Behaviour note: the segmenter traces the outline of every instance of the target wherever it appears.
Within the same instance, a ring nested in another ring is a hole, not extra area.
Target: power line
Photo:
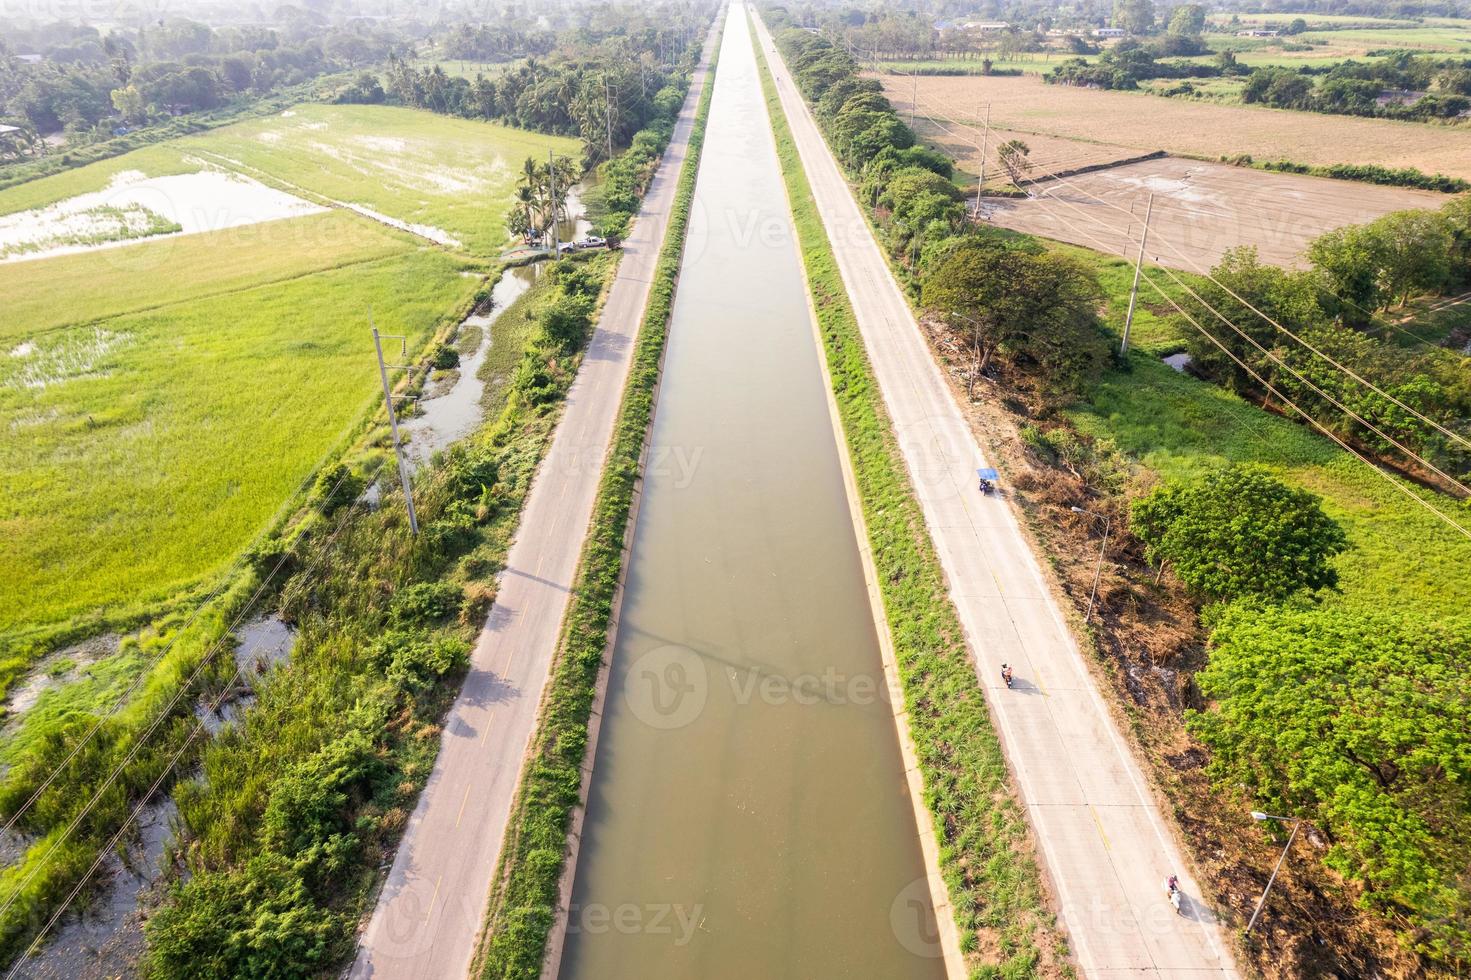
[[[221,594],[236,572],[244,565],[246,552],[265,535],[256,538],[226,572],[213,592],[197,605],[187,620],[153,659],[139,670],[128,687],[94,723],[83,738],[74,744],[68,754],[21,806],[9,816],[0,832],[0,836],[8,834],[20,819],[96,735],[106,720],[121,708],[151,674],[152,670],[170,653],[180,638],[193,626],[205,609]],[[253,596],[247,608],[254,602],[284,560],[284,555]],[[317,471],[313,470],[301,483],[292,499],[304,491]],[[334,494],[348,474],[344,472],[330,492]],[[234,629],[243,617],[237,616],[226,633]]]
[[[1280,392],[1200,324],[1150,276],[1145,274],[1143,279],[1203,335],[1261,384],[1269,392],[1346,451],[1357,458],[1392,486],[1464,536],[1471,538],[1471,531],[1446,514],[1442,512],[1373,462]],[[1058,214],[1058,219],[1075,231],[1099,244],[1104,244],[1095,236],[1081,229]],[[1090,215],[1068,202],[1062,202],[1100,224],[1102,220]]]
[[[107,843],[98,853],[92,864],[53,913],[22,954],[16,958],[6,976],[6,980],[17,976],[25,960],[37,951],[46,935],[75,900],[107,855],[117,847],[127,829],[139,815],[204,729],[204,721],[200,718],[184,743],[174,754],[169,763],[152,784]],[[228,685],[216,697],[210,707],[211,712],[217,711],[227,691],[241,677],[243,665],[237,667]]]
[[[1215,277],[1209,270],[1205,270],[1167,237],[1156,232],[1154,238],[1165,245],[1195,270],[1265,321],[1315,355],[1346,375],[1463,446],[1471,449],[1471,441],[1390,394],[1308,342],[1259,309]],[[1139,220],[1132,211],[1105,199],[1043,168],[1044,173],[1052,180],[1084,195],[1107,207],[1128,215],[1131,223]],[[926,118],[951,136],[960,137],[925,113]],[[1082,210],[1059,198],[1055,198],[1058,202]],[[1350,303],[1362,311],[1358,304]]]
[[[1174,299],[1164,292],[1162,288],[1149,277],[1145,276],[1146,280],[1154,288],[1173,306],[1184,316],[1213,343],[1220,347],[1235,361],[1245,370],[1260,382],[1266,389],[1274,394],[1279,400],[1288,405],[1296,412],[1301,415],[1315,427],[1327,435],[1336,443],[1362,461],[1382,477],[1390,481],[1393,486],[1409,496],[1422,506],[1429,510],[1434,514],[1439,517],[1449,525],[1468,537],[1471,537],[1471,532],[1447,515],[1433,507],[1431,505],[1402,485],[1389,474],[1384,472],[1380,467],[1376,466],[1366,457],[1351,447],[1343,440],[1322,424],[1276,390],[1276,388],[1268,383],[1231,352],[1224,347],[1214,336],[1205,331],[1202,326],[1185,312]],[[1447,476],[1439,469],[1403,447],[1398,443],[1379,432],[1380,431],[1353,413],[1349,412],[1354,418],[1394,444],[1412,458],[1420,462],[1428,468],[1441,475],[1450,482],[1464,490],[1465,488],[1457,481]],[[1045,168],[1042,168],[1044,173],[1051,179],[1067,187],[1071,187],[1109,207],[1114,208],[1130,215],[1131,222],[1138,220],[1131,211],[1126,210],[1115,204],[1104,200],[1082,188],[1078,188],[1063,178],[1058,176]],[[918,95],[917,83],[914,88],[914,109],[922,115],[935,126],[953,137],[960,140],[974,144],[972,140],[968,140],[942,124],[929,114],[920,108],[921,100]],[[1413,414],[1421,418],[1455,438],[1460,439],[1459,437],[1445,429],[1433,420],[1426,418],[1407,406],[1385,393],[1380,392],[1385,397],[1394,402]],[[1192,290],[1191,293],[1196,299],[1212,311],[1216,316],[1220,318],[1240,334],[1250,340],[1251,338],[1233,324],[1218,311],[1205,302],[1196,294]],[[1279,360],[1276,362],[1286,367],[1316,391],[1348,412],[1343,406],[1304,378],[1293,369]],[[1080,212],[1086,217],[1107,228],[1109,227],[1102,222],[1102,220],[1067,201],[1058,198],[1059,202]],[[1317,353],[1315,349],[1311,347],[1281,326],[1268,318],[1263,314],[1251,307],[1257,313],[1272,322],[1273,326],[1291,336],[1304,346]],[[1095,236],[1086,232],[1080,232],[1100,246],[1106,251],[1110,251],[1106,245],[1099,239]],[[1080,231],[1075,225],[1058,215],[1054,211],[1054,216],[1067,225],[1075,231]],[[1230,290],[1207,273],[1204,274],[1223,289],[1235,296],[1234,292]],[[1177,254],[1184,255],[1179,250],[1165,239],[1157,235],[1155,237],[1159,240],[1165,241]],[[1365,384],[1370,384],[1351,372],[1346,372],[1356,379]],[[912,74],[917,81],[917,73],[908,73],[898,72],[901,74]],[[1250,304],[1246,304],[1240,297],[1235,297],[1241,302],[1250,307]],[[1265,349],[1257,345],[1259,349],[1266,353]],[[1172,271],[1166,270],[1173,277],[1174,275]],[[1177,283],[1179,282],[1178,277],[1174,277]],[[1370,385],[1378,391],[1377,387]],[[1334,362],[1336,366],[1342,367]]]
[[[33,880],[48,864],[59,848],[64,845],[81,821],[89,814],[106,792],[136,759],[144,744],[164,721],[172,715],[179,702],[199,678],[225,645],[223,635],[180,686],[163,710],[133,743],[126,758],[114,769],[88,802],[74,817],[60,836],[45,853],[11,895],[0,906],[0,921]],[[265,587],[284,564],[288,556],[283,554],[266,580],[256,591],[231,625],[230,630],[240,623],[263,593]],[[310,574],[321,562],[331,544],[348,524],[347,518],[343,518],[313,562],[304,574]],[[349,475],[345,473],[339,479],[337,486]]]

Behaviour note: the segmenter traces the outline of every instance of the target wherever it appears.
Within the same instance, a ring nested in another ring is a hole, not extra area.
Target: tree
[[[1452,244],[1451,232],[1444,216],[1437,212],[1425,210],[1391,212],[1370,223],[1366,231],[1374,239],[1380,270],[1380,280],[1386,303],[1396,300],[1404,304],[1417,294],[1437,292],[1444,287],[1451,274],[1449,260]]]
[[[1355,308],[1371,311],[1381,306],[1379,260],[1375,238],[1362,226],[1347,226],[1326,232],[1310,243],[1307,253],[1316,270],[1321,274],[1326,289],[1349,307],[1344,312],[1347,320],[1356,321],[1362,318]]]
[[[1120,27],[1133,34],[1145,34],[1150,32],[1155,22],[1155,10],[1153,0],[1115,0],[1113,8],[1113,18],[1115,26]]]
[[[1202,5],[1193,3],[1179,6],[1173,9],[1168,26],[1168,33],[1183,36],[1199,36],[1205,28],[1206,18],[1205,9]]]
[[[1033,166],[1028,157],[1030,150],[1026,143],[1018,139],[1012,139],[1000,145],[997,150],[998,161],[1006,172],[1014,185],[1020,187],[1020,181]]]
[[[1178,576],[1198,595],[1215,601],[1252,597],[1280,601],[1300,591],[1334,587],[1338,576],[1330,560],[1347,548],[1347,539],[1339,525],[1323,512],[1319,496],[1291,487],[1257,467],[1232,466],[1217,470],[1197,484],[1164,484],[1131,505],[1131,531],[1145,544],[1149,561],[1173,563]]]
[[[1076,391],[1103,360],[1103,339],[1096,322],[1097,285],[1084,268],[1065,256],[985,238],[968,239],[943,259],[925,280],[922,299],[926,308],[967,344],[973,354],[972,382],[987,370],[994,356],[1000,355],[1015,365],[1036,367],[1047,378],[1050,388],[1060,394]]]
[[[112,90],[110,97],[113,105],[125,122],[131,125],[138,124],[146,120],[146,108],[142,95],[135,86],[128,85],[122,88]]]
[[[1269,609],[1238,607],[1228,610],[1212,634],[1209,665],[1196,678],[1212,709],[1188,716],[1189,730],[1211,750],[1210,775],[1223,788],[1245,787],[1265,810],[1302,816],[1329,838],[1324,862],[1340,873],[1369,885],[1362,899],[1406,924],[1409,944],[1445,963],[1471,958],[1471,883],[1464,876],[1471,863],[1471,677],[1471,620],[1464,616],[1425,621],[1387,613],[1352,613],[1339,608]]]
[[[1189,349],[1195,366],[1203,373],[1237,392],[1270,395],[1231,355],[1248,365],[1270,385],[1281,369],[1258,348],[1270,350],[1280,347],[1278,329],[1258,312],[1295,331],[1328,321],[1319,303],[1320,279],[1310,273],[1294,273],[1260,262],[1254,248],[1242,247],[1229,250],[1212,272],[1210,280],[1194,288],[1200,300],[1188,296],[1180,302],[1185,314],[1179,318],[1182,332],[1190,337]],[[1236,328],[1223,324],[1216,312]]]

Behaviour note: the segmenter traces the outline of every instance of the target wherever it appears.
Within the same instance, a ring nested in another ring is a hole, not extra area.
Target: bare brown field
[[[1260,161],[1285,159],[1306,164],[1375,163],[1390,167],[1411,167],[1471,179],[1471,125],[1448,126],[1174,100],[1142,94],[1045,85],[1038,77],[919,77],[919,110],[959,133],[978,124],[982,105],[990,103],[992,127],[1010,131],[1026,141],[1046,136],[1147,152],[1157,150],[1212,159],[1245,153]],[[895,109],[907,117],[913,101],[911,79],[878,75]],[[974,160],[961,165],[974,173]]]
[[[1256,246],[1262,261],[1283,266],[1301,266],[1307,242],[1332,228],[1368,221],[1390,211],[1442,205],[1448,198],[1438,193],[1252,170],[1218,163],[1171,157],[1115,167],[1058,181],[1046,181],[1030,186],[1031,199],[987,199],[983,213],[997,225],[1133,258],[1149,193],[1155,194],[1146,257],[1159,265],[1202,272],[1216,264],[1227,249],[1242,245]]]
[[[1079,167],[1112,163],[1140,156],[1140,151],[1134,148],[1105,143],[1096,143],[1004,129],[993,125],[990,130],[987,181],[988,185],[995,184],[1003,177],[996,164],[994,148],[1011,139],[1020,139],[1029,146],[1029,157],[1038,169],[1053,172],[1069,171]],[[940,120],[934,122],[917,115],[913,128],[925,143],[939,149],[955,160],[960,171],[973,178],[979,174],[979,155],[980,135]]]

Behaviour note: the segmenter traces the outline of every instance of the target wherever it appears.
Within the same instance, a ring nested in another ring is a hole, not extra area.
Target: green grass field
[[[0,559],[12,572],[0,622],[0,646],[23,651],[0,659],[0,691],[38,650],[32,640],[63,624],[130,619],[216,577],[293,498],[300,484],[376,405],[378,381],[368,329],[369,309],[385,333],[407,334],[414,348],[464,310],[486,266],[508,240],[503,221],[524,158],[575,152],[576,142],[407,109],[309,104],[275,115],[164,143],[0,191],[0,214],[13,214],[105,188],[121,172],[158,177],[227,168],[325,206],[338,201],[362,206],[397,222],[440,229],[463,246],[434,246],[424,237],[336,206],[321,213],[0,266],[7,315],[0,321],[0,459]]]
[[[545,159],[548,151],[576,157],[580,146],[576,140],[531,133],[488,123],[395,107],[304,104],[281,114],[243,122],[199,135],[185,137],[0,191],[0,215],[55,203],[78,194],[102,190],[116,174],[135,170],[151,177],[195,172],[209,167],[231,170],[321,203],[332,201],[359,205],[396,220],[443,231],[474,255],[497,256],[509,240],[503,219],[525,158]]]
[[[198,149],[244,165],[246,174],[261,174],[334,200],[363,205],[399,220],[444,230],[476,255],[498,255],[509,237],[503,219],[525,158],[545,160],[548,150],[575,157],[581,146],[576,140],[534,134],[496,125],[396,107],[302,105],[291,115],[251,121],[223,129],[199,140],[187,138],[177,143],[183,153]]]
[[[222,569],[293,495],[298,486],[376,401],[378,380],[368,329],[369,307],[385,332],[407,334],[414,345],[462,308],[480,280],[461,276],[465,261],[354,217],[356,239],[326,267],[327,257],[298,252],[296,264],[261,262],[253,281],[224,262],[202,271],[181,262],[152,306],[141,293],[109,289],[107,260],[102,253],[74,257],[65,271],[42,285],[64,295],[64,282],[97,283],[63,307],[60,301],[24,323],[7,318],[0,343],[26,354],[0,359],[0,422],[10,433],[0,450],[0,497],[5,499],[3,561],[13,572],[7,601],[0,610],[0,635],[28,624],[52,623],[103,608],[116,613],[150,605]],[[87,317],[87,299],[100,295],[99,315]],[[140,244],[136,249],[171,248],[174,242]]]

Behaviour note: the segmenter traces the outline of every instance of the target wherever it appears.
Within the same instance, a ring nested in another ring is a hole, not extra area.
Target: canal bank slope
[[[1223,936],[1208,908],[1190,900],[1178,916],[1165,899],[1160,881],[1177,872],[1187,895],[1198,895],[1156,802],[1103,702],[1006,501],[976,494],[974,472],[985,461],[861,212],[763,24],[757,30],[884,398],[939,556],[997,726],[1058,898],[1060,915],[1082,969],[1088,976],[1236,976]],[[1008,690],[997,677],[1002,661],[1014,665],[1019,683]]]
[[[350,976],[369,979],[463,977],[470,965],[486,899],[566,608],[644,311],[706,75],[704,59],[694,73],[677,125],[625,246],[619,268],[547,456],[538,471],[486,625],[476,643],[465,684],[446,721],[433,775],[420,797],[360,945]]]

